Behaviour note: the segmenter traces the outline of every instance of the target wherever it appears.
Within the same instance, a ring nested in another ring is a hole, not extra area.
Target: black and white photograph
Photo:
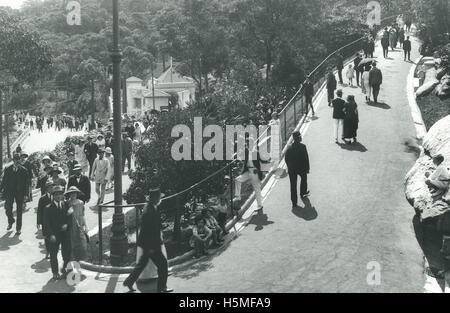
[[[161,299],[177,310],[211,311],[270,310],[281,303],[280,294],[357,293],[450,293],[450,0],[0,0],[0,293],[171,294]]]

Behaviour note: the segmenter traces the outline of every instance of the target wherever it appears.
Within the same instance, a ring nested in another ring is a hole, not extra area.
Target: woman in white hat
[[[106,147],[105,152],[105,160],[106,158],[109,162],[109,166],[110,166],[108,178],[107,189],[109,189],[113,188],[114,176],[114,157],[112,153],[112,149],[110,147]]]
[[[85,217],[85,209],[84,202],[78,199],[78,197],[81,192],[76,186],[72,186],[65,192],[65,196],[68,197],[69,212],[72,212],[72,222],[71,235],[72,257],[73,261],[81,261],[86,259],[87,255],[87,243],[88,239],[87,232],[87,227]]]

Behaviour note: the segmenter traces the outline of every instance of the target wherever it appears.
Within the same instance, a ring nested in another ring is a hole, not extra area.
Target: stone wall
[[[429,219],[440,215],[450,209],[450,203],[440,200],[433,200],[430,192],[425,182],[425,173],[434,171],[435,167],[431,158],[441,153],[445,158],[445,165],[450,169],[450,115],[439,121],[432,127],[424,138],[423,145],[423,152],[413,167],[406,176],[405,187],[406,198],[420,216],[421,220]],[[450,190],[444,198],[449,199]]]

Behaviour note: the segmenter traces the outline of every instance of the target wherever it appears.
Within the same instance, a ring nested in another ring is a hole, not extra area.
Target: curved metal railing
[[[278,114],[283,125],[282,126],[283,133],[282,137],[283,141],[282,146],[285,146],[289,142],[290,134],[294,129],[302,125],[309,112],[309,108],[304,109],[304,104],[303,92],[305,80],[300,86],[297,91]],[[225,166],[204,178],[204,179],[181,191],[163,198],[162,201],[167,201],[172,199],[176,199],[175,220],[175,232],[180,223],[180,209],[179,198],[219,175],[228,175],[230,180],[229,189],[230,187],[230,204],[231,212],[233,212],[233,167],[238,161],[235,153],[233,156],[234,160],[230,162]],[[313,69],[308,76],[308,78],[320,77],[314,83],[314,89],[317,93],[326,80],[325,75],[320,75],[324,65],[328,66],[327,62],[338,53],[342,52],[347,49],[349,51],[346,62],[350,61],[349,57],[353,56],[356,52],[361,51],[360,42],[364,40],[365,36],[362,37],[347,44],[332,52]],[[103,208],[121,208],[142,207],[147,203],[138,203],[119,205],[114,205],[114,200],[106,203],[99,205],[99,259],[99,263],[102,264],[102,215],[101,213]],[[399,15],[395,15],[382,19],[381,26],[387,25],[386,23]],[[258,137],[258,142],[262,138],[267,135],[268,126],[262,135]],[[136,230],[138,227],[138,210],[136,210]],[[300,110],[298,110],[298,105],[300,105]]]

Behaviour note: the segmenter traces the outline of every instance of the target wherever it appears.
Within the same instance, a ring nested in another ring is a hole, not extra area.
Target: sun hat
[[[80,194],[82,192],[75,186],[71,186],[65,193],[65,195],[68,195],[72,193],[76,193]]]
[[[110,147],[106,147],[105,152],[105,153],[112,154],[112,149]]]

